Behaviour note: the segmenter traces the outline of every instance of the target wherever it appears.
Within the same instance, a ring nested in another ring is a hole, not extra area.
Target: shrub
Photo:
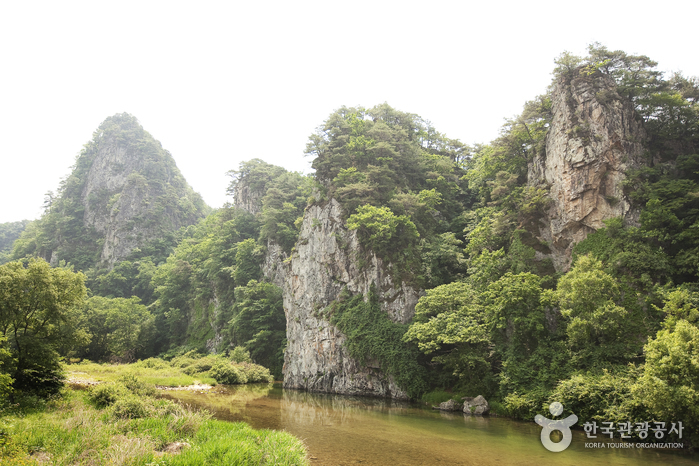
[[[197,373],[205,372],[210,370],[219,358],[210,355],[194,361],[191,365],[184,368],[183,371],[186,374],[191,376]]]
[[[218,383],[225,384],[243,384],[248,382],[246,373],[237,366],[227,362],[219,361],[210,369],[210,374]]]
[[[141,397],[131,394],[118,398],[111,407],[111,416],[116,419],[135,419],[147,417],[154,413],[153,399],[149,397]]]
[[[131,366],[152,369],[165,369],[171,366],[165,361],[161,359],[157,358],[149,358],[144,360],[138,361]]]
[[[251,358],[250,353],[244,346],[238,346],[233,349],[230,354],[230,358],[233,362],[238,363],[252,362]]]
[[[131,392],[136,395],[143,396],[153,396],[157,393],[155,388],[153,385],[145,383],[138,379],[134,375],[128,374],[119,378],[118,382],[122,384]]]
[[[191,350],[181,355],[176,357],[171,360],[170,365],[175,368],[185,368],[195,363],[197,359],[203,357],[195,351],[197,350]]]
[[[94,403],[96,407],[101,408],[111,405],[119,399],[130,394],[129,390],[121,383],[105,383],[90,387],[88,394],[88,398]]]
[[[604,368],[601,372],[589,372],[582,374],[577,374],[565,380],[560,381],[548,398],[548,402],[559,402],[563,404],[566,410],[574,413],[578,416],[580,424],[593,421],[602,422],[624,422],[638,418],[638,407],[634,407],[634,398],[632,394],[632,388],[639,373],[638,369],[633,365],[614,368],[610,371]]]
[[[520,394],[516,392],[508,394],[504,400],[504,405],[508,413],[513,417],[518,419],[533,420],[536,414],[549,414],[548,409],[544,410],[543,408],[546,398],[546,394],[539,391],[534,391],[523,394]]]
[[[266,382],[271,383],[274,381],[274,377],[273,377],[268,369],[260,365],[251,363],[244,363],[237,367],[243,371],[246,376],[248,383],[255,383]]]

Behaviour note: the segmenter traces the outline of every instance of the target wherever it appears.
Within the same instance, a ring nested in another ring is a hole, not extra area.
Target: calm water
[[[255,428],[267,428],[287,431],[302,439],[308,448],[312,465],[541,465],[616,465],[699,464],[699,455],[644,449],[585,449],[585,443],[589,441],[582,431],[574,431],[572,445],[564,452],[552,453],[544,449],[539,440],[540,427],[533,422],[528,423],[499,418],[480,417],[438,412],[412,404],[365,398],[315,394],[282,389],[279,383],[272,386],[249,385],[228,387],[219,386],[207,393],[168,391],[167,396],[191,405],[208,409],[219,419],[246,422]]]

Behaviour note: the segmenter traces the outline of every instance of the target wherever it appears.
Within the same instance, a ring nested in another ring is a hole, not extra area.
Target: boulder
[[[464,401],[463,408],[463,412],[466,414],[470,414],[483,415],[488,414],[489,410],[489,405],[486,399],[482,395],[478,395],[478,396],[474,398],[470,397],[465,397],[461,399]]]
[[[462,405],[450,399],[448,401],[440,403],[439,407],[435,409],[438,409],[444,411],[459,411],[462,409]]]

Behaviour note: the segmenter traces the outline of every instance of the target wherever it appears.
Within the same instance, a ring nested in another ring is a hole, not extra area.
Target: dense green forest
[[[27,227],[31,222],[27,220],[15,222],[9,222],[0,224],[0,264],[6,263],[12,259],[12,249],[15,241]]]
[[[564,53],[556,61],[555,82],[608,76],[616,83],[615,94],[596,97],[630,102],[647,136],[644,166],[626,172],[625,191],[640,213],[636,224],[610,217],[605,226],[574,246],[570,269],[557,273],[534,229],[549,205],[548,186],[528,184],[528,165],[544,152],[552,118],[552,88],[526,104],[521,114],[506,121],[499,138],[486,145],[469,146],[440,133],[426,120],[383,104],[371,108],[343,107],[332,113],[309,139],[306,154],[313,159],[314,175],[303,176],[254,158],[231,171],[230,194],[244,185],[259,206],[254,213],[229,204],[199,220],[154,236],[110,269],[99,262],[102,239],[96,230],[83,227],[84,205],[79,200],[97,139],[86,146],[73,171],[40,220],[29,225],[14,244],[11,263],[0,266],[3,393],[32,388],[50,394],[61,384],[60,358],[126,362],[158,355],[169,359],[189,352],[224,353],[240,345],[279,379],[283,374],[286,322],[282,290],[262,273],[267,250],[277,244],[287,259],[293,256],[306,207],[338,200],[347,230],[355,231],[364,251],[380,257],[392,276],[424,291],[411,324],[395,324],[382,314],[375,295],[360,297],[345,293],[321,312],[346,335],[349,353],[359,361],[374,360],[416,399],[431,391],[488,397],[512,417],[531,419],[557,400],[582,421],[683,422],[693,445],[699,444],[699,109],[699,80],[678,74],[662,75],[653,60],[592,44],[585,58]],[[193,201],[184,202],[161,180],[154,217],[132,219],[161,226],[164,213],[178,206],[193,218],[207,209]],[[171,158],[153,158],[135,184],[151,184]],[[0,239],[16,237],[13,227],[2,228]],[[131,125],[129,130],[143,141],[142,128]],[[51,251],[63,261],[50,268]],[[115,194],[105,191],[106,207]],[[148,141],[155,154],[163,148]]]

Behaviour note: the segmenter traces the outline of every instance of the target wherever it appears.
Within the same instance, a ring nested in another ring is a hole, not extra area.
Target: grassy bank
[[[86,361],[78,364],[65,365],[64,368],[69,380],[75,379],[99,382],[112,382],[124,376],[134,376],[147,383],[159,386],[173,387],[193,385],[197,383],[215,385],[217,381],[206,371],[189,374],[184,373],[182,368],[170,366],[167,362],[154,363],[148,360],[130,364],[103,364]],[[147,367],[150,363],[153,367]]]
[[[158,358],[151,358],[130,364],[117,364],[95,363],[88,361],[84,361],[77,364],[65,364],[64,368],[69,380],[78,380],[86,382],[112,382],[122,377],[135,377],[143,382],[159,386],[171,387],[186,386],[197,384],[205,384],[214,385],[218,383],[230,384],[272,382],[273,378],[269,370],[250,361],[249,352],[235,350],[230,357],[219,355],[200,355],[192,351],[176,357],[169,361]]]
[[[17,407],[5,411],[0,419],[0,463],[4,465],[43,464],[68,465],[203,465],[258,464],[303,465],[307,463],[305,448],[301,441],[287,433],[268,430],[255,430],[243,423],[232,423],[213,420],[208,413],[189,410],[171,401],[152,397],[153,388],[127,378],[120,383],[106,383],[92,389],[83,391],[64,390],[58,398],[45,402],[34,400],[21,408]]]

